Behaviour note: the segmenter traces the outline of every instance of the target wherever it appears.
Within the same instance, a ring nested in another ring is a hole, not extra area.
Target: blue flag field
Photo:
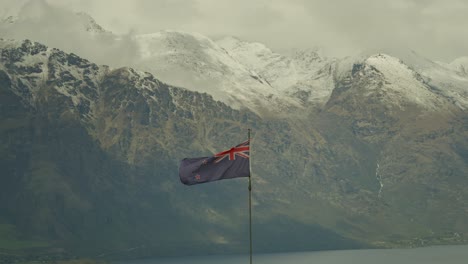
[[[214,181],[242,177],[250,177],[250,161],[249,157],[250,151],[250,140],[248,140],[228,150],[220,152],[210,157],[186,158],[181,161],[179,168],[179,176],[182,183],[186,185],[192,185]]]

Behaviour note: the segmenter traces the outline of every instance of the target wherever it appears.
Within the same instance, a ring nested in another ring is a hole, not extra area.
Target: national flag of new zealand
[[[228,179],[240,177],[250,177],[249,159],[250,141],[246,141],[228,150],[218,153],[211,157],[190,158],[186,158],[181,161],[179,168],[179,174],[182,184],[191,185],[224,179]]]

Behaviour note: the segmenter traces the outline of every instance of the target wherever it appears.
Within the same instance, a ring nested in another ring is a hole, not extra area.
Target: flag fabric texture
[[[186,185],[192,185],[219,180],[250,176],[249,158],[250,150],[250,141],[248,140],[228,150],[220,152],[211,157],[187,158],[183,159],[180,163],[179,170],[179,176],[182,183]]]

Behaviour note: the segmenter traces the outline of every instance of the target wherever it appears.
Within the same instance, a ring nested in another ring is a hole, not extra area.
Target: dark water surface
[[[462,246],[442,246],[411,249],[360,250],[327,251],[309,252],[279,253],[275,254],[254,254],[253,260],[253,264],[337,264],[346,263],[369,264],[468,264],[468,245]],[[229,255],[227,256],[210,256],[159,258],[121,262],[118,264],[216,264],[249,264],[248,255]]]

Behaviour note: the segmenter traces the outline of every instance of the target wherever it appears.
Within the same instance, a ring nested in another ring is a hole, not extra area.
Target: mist
[[[103,32],[97,33],[88,31],[94,24],[93,18],[85,13],[78,13],[64,8],[51,5],[42,0],[28,1],[19,9],[16,16],[9,19],[15,19],[14,23],[6,23],[0,27],[0,35],[2,38],[17,39],[17,40],[28,39],[40,42],[54,48],[59,48],[66,52],[72,52],[99,64],[104,64],[114,66],[127,66],[135,60],[138,53],[138,47],[132,39],[133,32],[128,32],[120,35],[116,35],[111,32],[103,30]]]
[[[50,45],[81,54],[98,62],[120,65],[136,56],[135,47],[130,35],[156,32],[167,29],[201,33],[213,38],[225,36],[236,36],[244,40],[260,42],[278,51],[291,49],[318,48],[328,57],[343,57],[371,50],[403,52],[412,49],[430,59],[450,62],[456,58],[468,55],[468,16],[468,2],[459,0],[397,0],[388,2],[367,0],[350,1],[336,0],[325,1],[321,0],[262,0],[253,2],[248,0],[229,1],[223,0],[160,0],[156,1],[140,0],[131,1],[89,0],[37,0],[29,1],[0,0],[3,9],[0,16],[17,15],[21,20],[8,30],[0,29],[0,33],[3,37],[36,39]],[[106,36],[91,37],[79,27],[78,23],[70,23],[70,18],[77,12],[85,12],[91,15],[99,24],[113,33]],[[40,30],[30,28],[30,23],[40,25]],[[91,41],[92,45],[84,45]]]
[[[168,29],[196,32],[209,36],[232,35],[250,41],[262,42],[276,50],[318,47],[331,57],[340,57],[354,54],[368,49],[389,50],[403,50],[412,49],[431,59],[449,62],[458,57],[468,55],[468,15],[468,2],[461,0],[405,0],[383,1],[361,0],[354,1],[338,0],[261,0],[257,1],[243,0],[234,1],[222,0],[160,0],[156,1],[142,0],[128,1],[94,0],[48,0],[51,4],[78,11],[87,11],[106,28],[117,33],[127,32],[132,29],[140,33],[147,33]]]

